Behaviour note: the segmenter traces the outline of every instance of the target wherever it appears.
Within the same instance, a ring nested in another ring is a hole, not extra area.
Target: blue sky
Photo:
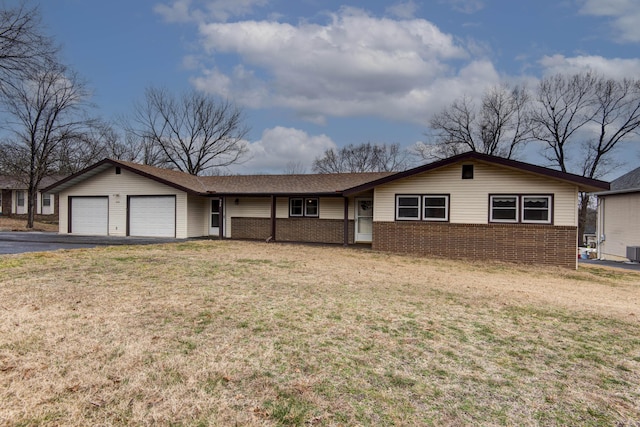
[[[233,171],[243,173],[282,172],[289,162],[298,162],[309,171],[312,160],[326,149],[365,142],[398,143],[408,147],[423,139],[430,115],[464,94],[478,97],[486,87],[500,82],[525,83],[533,89],[538,79],[547,74],[591,69],[616,77],[640,77],[640,0],[548,0],[524,1],[501,0],[365,1],[297,0],[43,0],[39,3],[46,28],[63,47],[64,60],[82,75],[93,90],[97,112],[106,118],[130,114],[134,100],[141,99],[146,86],[154,85],[182,91],[190,87],[230,99],[244,108],[251,131],[248,136],[252,158]],[[635,155],[609,179],[637,166],[639,157]]]

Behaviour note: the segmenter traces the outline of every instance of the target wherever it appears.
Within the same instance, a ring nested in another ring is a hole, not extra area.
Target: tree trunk
[[[591,200],[591,196],[587,193],[580,193],[580,199],[578,215],[578,246],[584,246],[586,243],[583,238],[588,220],[589,206]]]
[[[26,229],[34,229],[35,214],[36,210],[37,190],[34,186],[30,185],[28,190],[27,203],[27,220]]]

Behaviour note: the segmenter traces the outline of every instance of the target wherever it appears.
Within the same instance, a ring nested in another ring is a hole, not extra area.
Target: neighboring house
[[[598,259],[619,261],[640,260],[640,250],[628,248],[640,248],[640,167],[639,167],[611,182],[610,191],[596,193],[598,202],[597,215],[597,234],[598,240],[597,251]]]
[[[607,183],[520,162],[476,153],[467,153],[399,173],[374,173],[197,177],[180,172],[120,161],[106,159],[45,189],[60,195],[60,233],[132,236],[170,236],[180,238],[203,236],[216,236],[226,238],[352,244],[359,243],[370,244],[374,250],[457,258],[534,263],[577,268],[577,192],[605,190],[609,188]]]
[[[0,214],[6,216],[27,214],[28,193],[27,186],[23,181],[14,177],[5,175],[0,175]],[[56,207],[57,203],[57,198],[54,194],[40,191],[37,192],[36,207],[36,214],[41,215],[56,215],[57,211]],[[51,185],[62,178],[61,176],[53,176],[51,177],[45,177],[40,184],[40,189]]]

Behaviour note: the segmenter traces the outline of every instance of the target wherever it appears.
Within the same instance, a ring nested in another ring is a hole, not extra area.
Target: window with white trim
[[[51,205],[51,194],[47,193],[44,193],[42,196],[42,206],[45,207],[50,207]]]
[[[522,196],[522,223],[544,223],[548,224],[551,223],[551,196]]]
[[[448,221],[448,215],[449,195],[425,195],[423,198],[423,220],[434,221]]]
[[[396,219],[401,220],[420,220],[420,196],[416,195],[397,195],[396,198]]]
[[[304,215],[308,217],[318,217],[319,213],[319,202],[317,198],[312,198],[314,199],[305,199],[305,204],[304,202],[305,210]]]
[[[293,217],[302,217],[304,212],[303,210],[304,208],[304,199],[300,198],[291,198],[290,201],[290,208],[289,215]]]
[[[26,206],[25,205],[25,193],[22,191],[17,191],[17,206],[22,207]]]
[[[289,217],[319,217],[319,198],[289,198]]]
[[[490,222],[518,222],[518,196],[512,195],[492,195],[490,198]]]

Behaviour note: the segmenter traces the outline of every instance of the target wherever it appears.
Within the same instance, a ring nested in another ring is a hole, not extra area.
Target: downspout
[[[219,221],[220,222],[219,227],[219,234],[218,238],[221,239],[221,240],[225,238],[225,224],[226,214],[225,216],[226,208],[226,196],[224,196],[219,199],[220,200],[219,213],[220,218]]]
[[[344,213],[343,234],[343,244],[345,247],[348,246],[349,242],[349,220],[348,216],[349,210],[349,201],[348,197],[344,197]]]
[[[267,242],[274,241],[276,241],[276,196],[272,194],[271,199],[271,234],[267,240]]]
[[[605,197],[601,198],[597,196],[597,215],[598,219],[597,224],[597,257],[599,260],[603,258],[602,251],[602,246],[605,240],[604,220],[605,212]]]

